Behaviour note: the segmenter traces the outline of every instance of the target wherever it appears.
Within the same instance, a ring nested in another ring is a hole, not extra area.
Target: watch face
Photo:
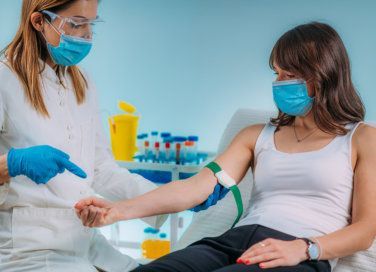
[[[315,244],[311,244],[308,249],[308,253],[310,257],[311,260],[317,260],[319,256],[319,249],[317,245]]]

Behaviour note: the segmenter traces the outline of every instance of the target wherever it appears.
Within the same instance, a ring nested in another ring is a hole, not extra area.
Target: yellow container
[[[161,257],[167,254],[171,251],[170,241],[166,240],[152,239],[148,239],[143,242],[141,246],[142,250],[142,254],[144,258],[151,259],[156,259]]]
[[[136,108],[130,104],[123,101],[120,101],[118,107],[127,113],[116,115],[109,118],[110,133],[112,149],[113,154],[116,160],[127,161],[133,161],[133,158],[137,150],[136,144],[137,138],[137,133],[139,117],[134,114]]]

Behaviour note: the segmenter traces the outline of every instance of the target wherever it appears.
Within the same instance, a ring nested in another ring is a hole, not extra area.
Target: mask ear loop
[[[48,23],[54,30],[59,36],[59,45],[61,42],[61,36],[63,34],[59,32],[54,25],[45,18],[46,23]],[[47,38],[44,33],[44,28],[42,32],[41,30],[41,33],[45,40],[47,44],[48,46],[48,44],[54,47],[57,47],[48,42]]]
[[[50,22],[47,20],[47,22],[54,30],[59,36],[60,38],[62,34],[62,33]]]
[[[58,29],[62,29],[63,25],[65,24],[67,19],[66,18],[62,18],[57,15],[57,17],[59,17],[61,21],[59,25]]]
[[[58,33],[59,37],[59,45],[61,41],[61,34],[50,21],[45,18],[46,23],[48,23],[55,31],[56,32]],[[47,39],[45,34],[44,33],[44,27],[42,32],[41,30],[41,33],[45,40],[46,44],[50,44],[52,47],[53,45],[49,43]],[[58,75],[59,80],[63,87],[65,87],[63,82],[62,81],[60,77],[60,75]],[[65,67],[63,73],[63,75],[65,75],[67,71],[67,68],[69,67]]]

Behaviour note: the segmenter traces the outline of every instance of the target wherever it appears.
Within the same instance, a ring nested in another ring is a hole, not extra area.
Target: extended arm
[[[214,186],[217,184],[217,180],[211,171],[205,168],[196,175],[183,181],[175,181],[150,192],[133,199],[125,200],[114,203],[110,203],[100,199],[95,198],[91,198],[80,201],[76,206],[82,220],[88,225],[93,226],[97,226],[109,224],[119,220],[125,220],[160,214],[179,212],[190,208],[203,202],[213,191]],[[215,160],[224,170],[238,182],[242,179],[249,167],[252,159],[253,149],[263,125],[255,125],[242,130],[234,139],[226,151]],[[107,208],[107,215],[102,216],[102,221],[93,222],[93,217],[99,218],[96,213],[102,212],[101,208]],[[86,212],[80,213],[84,208],[89,206],[94,206],[91,213]]]

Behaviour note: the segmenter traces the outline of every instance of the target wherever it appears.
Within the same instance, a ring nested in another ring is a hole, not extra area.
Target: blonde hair
[[[53,10],[55,11],[63,9],[74,2],[73,0],[23,0],[21,19],[17,33],[12,41],[0,54],[4,55],[11,69],[16,73],[20,80],[24,89],[27,99],[35,109],[39,113],[43,116],[50,117],[45,104],[42,92],[42,87],[40,75],[46,66],[45,62],[48,57],[48,53],[46,43],[43,37],[33,26],[30,19],[33,13],[43,10]],[[82,104],[85,100],[85,93],[88,86],[86,79],[80,70],[77,66],[71,66],[66,69],[72,80],[76,98],[78,104]],[[64,67],[58,66],[56,71],[59,77]],[[41,59],[44,63],[42,66],[38,60]]]

